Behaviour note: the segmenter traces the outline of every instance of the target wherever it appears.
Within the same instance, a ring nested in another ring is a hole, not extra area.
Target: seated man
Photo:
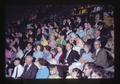
[[[38,70],[38,68],[34,65],[32,61],[33,61],[33,57],[29,55],[27,55],[25,59],[24,69],[23,73],[21,77],[23,79],[35,79],[36,74]]]
[[[24,69],[22,65],[20,63],[20,59],[18,58],[17,57],[14,61],[14,66],[15,64],[14,70],[12,76],[12,78],[16,79],[22,75]]]
[[[66,49],[67,51],[64,55],[63,60],[63,64],[71,65],[74,61],[75,63],[77,59],[78,60],[80,56],[79,55],[77,51],[73,50],[72,49],[73,45],[72,47],[72,44],[68,43],[66,45]]]
[[[98,40],[97,39],[94,43],[95,52],[94,50],[93,54],[93,58],[95,61],[96,65],[97,65],[101,66],[105,68],[108,67],[108,63],[107,54],[106,50],[101,48],[101,42]]]

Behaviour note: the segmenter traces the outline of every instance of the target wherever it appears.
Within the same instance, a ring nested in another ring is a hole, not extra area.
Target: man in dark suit
[[[32,44],[29,42],[28,42],[25,50],[24,51],[24,56],[22,57],[26,57],[28,55],[33,55],[33,53]]]
[[[63,60],[62,60],[64,64],[71,65],[74,61],[75,63],[77,59],[78,61],[80,57],[77,51],[73,50],[72,49],[73,45],[72,47],[72,44],[68,43],[66,45],[66,50],[67,50],[64,55]]]
[[[26,48],[24,50],[24,56],[22,58],[22,64],[24,64],[26,56],[29,55],[31,55],[32,57],[33,53],[32,44],[28,42]]]
[[[99,40],[97,40],[94,42],[94,46],[95,50],[93,53],[93,59],[94,59],[96,64],[105,68],[108,67],[108,62],[107,53],[105,49],[101,48],[101,44]]]
[[[97,39],[98,40],[101,42],[101,47],[104,48],[106,44],[107,40],[106,38],[101,35],[101,31],[99,30],[95,30],[94,37],[96,38],[92,39],[88,39],[87,42],[88,43],[92,46],[91,50],[93,53],[94,49],[94,43]]]
[[[32,63],[33,59],[33,57],[29,55],[27,57],[26,55],[25,62],[24,69],[23,73],[21,77],[23,79],[34,79],[38,70],[38,68]]]

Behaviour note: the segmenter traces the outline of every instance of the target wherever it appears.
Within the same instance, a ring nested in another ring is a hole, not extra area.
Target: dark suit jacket
[[[100,49],[100,50],[97,54],[97,56],[95,51],[93,54],[93,59],[94,59],[96,64],[103,67],[108,67],[108,63],[107,54],[105,49]]]
[[[75,63],[75,58],[77,61],[80,57],[80,56],[77,51],[73,50],[72,49],[68,56],[67,61],[70,66],[74,61]],[[65,59],[66,57],[67,51],[65,53],[62,61],[64,62],[62,63],[65,63]]]
[[[26,56],[29,55],[33,56],[31,55],[33,55],[33,50],[32,50],[26,54]],[[25,52],[24,55],[25,56]]]
[[[37,74],[38,68],[33,64],[32,64],[29,69],[25,72],[24,70],[23,73],[21,77],[23,79],[34,79],[36,76],[36,72]]]

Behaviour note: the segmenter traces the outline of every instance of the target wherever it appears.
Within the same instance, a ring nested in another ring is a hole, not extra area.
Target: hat
[[[82,72],[83,68],[83,64],[82,64],[79,62],[73,62],[75,63],[71,63],[73,64],[69,66],[68,72],[71,73],[74,68],[77,68],[81,70]]]

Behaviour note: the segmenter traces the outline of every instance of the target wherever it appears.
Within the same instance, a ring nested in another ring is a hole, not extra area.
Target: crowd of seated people
[[[10,22],[6,29],[5,48],[5,64],[6,62],[5,70],[5,74],[7,78],[18,79],[99,79],[114,78],[114,61],[115,57],[114,52],[114,24],[112,21],[110,25],[106,24],[111,22],[107,19],[109,18],[113,18],[113,10],[109,11],[103,10],[96,13],[89,11],[89,14],[77,15],[70,16],[62,18],[61,19],[62,22],[50,20],[43,22],[39,22],[41,21],[37,20],[37,16],[35,17],[24,17],[20,18],[12,23]]]

